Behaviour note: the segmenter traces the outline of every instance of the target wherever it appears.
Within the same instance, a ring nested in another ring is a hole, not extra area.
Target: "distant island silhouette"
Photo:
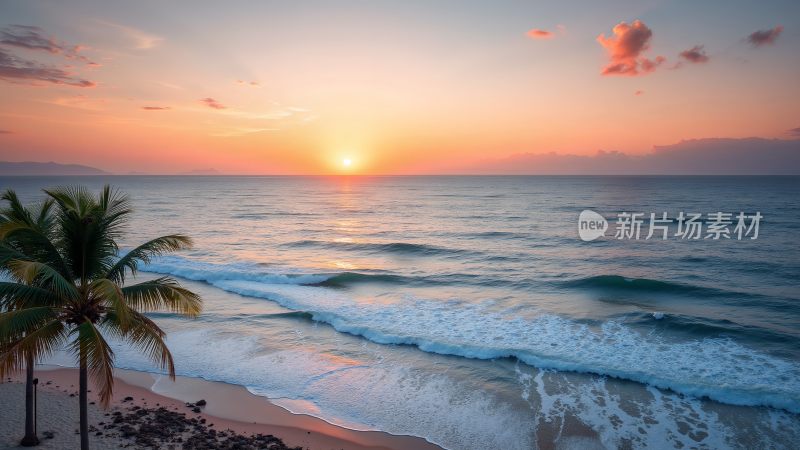
[[[111,173],[100,169],[88,166],[75,164],[64,164],[53,162],[8,162],[0,161],[0,176],[35,176],[58,175],[111,175]]]

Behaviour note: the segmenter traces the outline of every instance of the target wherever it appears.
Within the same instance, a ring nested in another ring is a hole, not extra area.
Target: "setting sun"
[[[342,165],[347,168],[349,168],[352,164],[352,163],[351,159],[347,158],[346,158],[342,160]]]

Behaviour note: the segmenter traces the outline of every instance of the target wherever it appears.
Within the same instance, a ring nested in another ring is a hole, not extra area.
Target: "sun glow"
[[[346,158],[342,160],[342,164],[345,168],[349,168],[352,164],[352,160],[348,158]]]

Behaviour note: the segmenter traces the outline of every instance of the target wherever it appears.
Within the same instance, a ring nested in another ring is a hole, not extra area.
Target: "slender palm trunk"
[[[28,355],[26,363],[26,405],[25,428],[25,435],[19,444],[26,447],[39,445],[39,440],[36,434],[34,423],[35,419],[34,414],[34,387],[33,383],[34,375],[34,359]]]
[[[81,344],[80,351],[79,376],[79,391],[80,413],[80,428],[81,450],[89,450],[88,420],[87,383],[87,368],[86,351],[83,344]]]

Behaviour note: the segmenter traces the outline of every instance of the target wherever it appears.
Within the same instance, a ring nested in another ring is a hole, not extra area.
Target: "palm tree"
[[[37,257],[46,257],[40,251],[39,244],[46,242],[52,234],[54,221],[53,222],[51,211],[54,201],[50,200],[43,202],[33,209],[25,208],[13,191],[9,190],[2,194],[1,199],[9,203],[8,207],[0,210],[0,239],[4,240],[4,244],[18,250],[27,255],[37,255]],[[34,419],[34,361],[31,354],[25,356],[26,375],[25,434],[20,443],[23,446],[34,446],[39,444],[39,440],[36,434]],[[0,311],[6,309],[2,298],[0,298]]]
[[[120,257],[118,243],[131,210],[127,199],[106,186],[96,198],[83,188],[62,188],[44,191],[56,204],[54,232],[50,243],[37,247],[46,257],[32,257],[10,246],[0,244],[0,266],[6,269],[15,280],[0,286],[0,296],[6,303],[5,312],[0,313],[0,342],[6,342],[0,355],[0,376],[7,371],[20,369],[28,355],[37,361],[64,347],[75,355],[79,368],[80,431],[82,450],[88,449],[87,387],[89,374],[98,388],[101,404],[107,407],[112,397],[114,353],[106,338],[108,336],[139,348],[174,379],[175,375],[173,359],[164,341],[165,333],[143,312],[164,309],[194,317],[200,313],[202,303],[200,298],[170,277],[164,277],[129,285],[124,284],[127,273],[135,275],[140,264],[147,264],[153,256],[190,247],[192,241],[184,235],[168,235],[148,241]]]

